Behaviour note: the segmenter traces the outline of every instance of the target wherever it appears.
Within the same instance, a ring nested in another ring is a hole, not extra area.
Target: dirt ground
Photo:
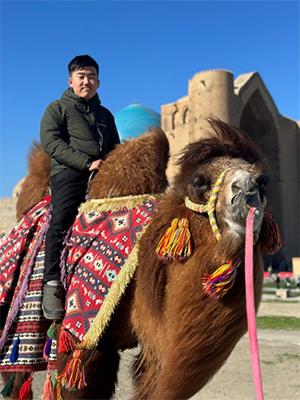
[[[300,331],[258,330],[264,392],[266,400],[295,400],[300,398]],[[192,397],[193,400],[251,400],[256,398],[251,369],[248,338],[246,334],[240,341],[225,364],[212,380],[208,383],[204,389]],[[130,365],[137,350],[125,351],[122,355],[118,384],[114,400],[129,400],[132,393],[132,385],[130,371]],[[300,317],[300,302],[295,303],[287,302],[262,302],[258,315],[279,315]],[[44,373],[37,373],[34,380],[34,400],[41,398],[41,388],[43,387]]]

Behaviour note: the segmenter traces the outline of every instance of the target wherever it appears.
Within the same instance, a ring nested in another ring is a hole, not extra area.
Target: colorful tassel
[[[172,220],[171,225],[166,231],[158,244],[156,249],[156,253],[161,259],[170,260],[178,260],[182,261],[186,259],[191,255],[192,251],[191,238],[191,234],[189,228],[189,222],[187,218],[182,218],[180,219],[176,218]]]
[[[42,400],[53,400],[54,398],[54,394],[53,385],[51,379],[51,374],[49,370],[47,370],[46,378],[41,399]]]
[[[15,378],[15,374],[11,375],[13,376],[10,376],[1,392],[0,392],[3,397],[10,397],[13,389],[13,386]]]
[[[13,365],[17,360],[19,355],[19,348],[20,340],[19,336],[18,336],[14,343],[11,354],[10,355],[10,361]]]
[[[58,329],[57,325],[54,321],[50,326],[47,331],[47,335],[50,339],[54,340],[57,339],[57,335]]]
[[[233,286],[236,274],[237,268],[241,262],[238,260],[234,263],[233,261],[229,261],[225,264],[218,268],[214,273],[210,274],[206,274],[203,279],[203,288],[206,293],[212,297],[218,299],[222,298],[228,291]]]
[[[52,339],[48,337],[47,338],[44,348],[43,353],[43,358],[47,361],[48,361],[51,350],[52,343]]]
[[[73,353],[73,358],[68,362],[62,375],[62,383],[68,390],[75,389],[79,389],[77,390],[83,389],[86,385],[84,367],[81,358],[81,350],[75,350]]]
[[[63,326],[60,332],[58,347],[58,353],[64,352],[63,353],[69,352],[73,352],[75,348],[76,343],[74,338],[72,334],[67,331]]]
[[[20,389],[18,397],[18,400],[31,400],[33,395],[32,394],[32,380],[33,380],[32,376],[30,376],[27,381],[24,382]]]
[[[54,399],[57,400],[63,400],[63,398],[61,392],[62,389],[61,376],[58,376],[57,372],[55,377],[54,392]]]

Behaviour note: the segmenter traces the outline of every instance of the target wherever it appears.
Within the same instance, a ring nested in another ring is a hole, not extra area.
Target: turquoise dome
[[[160,115],[152,110],[143,106],[138,103],[134,103],[118,111],[115,115],[115,120],[118,132],[122,141],[127,140],[125,139],[135,138],[142,134],[151,128],[156,127],[160,127]]]

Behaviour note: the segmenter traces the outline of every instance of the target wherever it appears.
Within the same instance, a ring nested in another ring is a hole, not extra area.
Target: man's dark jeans
[[[44,282],[47,282],[51,280],[60,280],[61,271],[60,270],[60,258],[65,236],[75,219],[80,204],[84,201],[88,182],[89,172],[82,172],[69,168],[68,168],[51,177],[52,212],[52,215],[48,231],[46,235],[45,250],[45,265]]]

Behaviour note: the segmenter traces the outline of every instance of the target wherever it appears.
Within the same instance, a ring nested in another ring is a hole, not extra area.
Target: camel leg
[[[224,304],[220,301],[216,301],[207,297],[202,298],[203,309],[197,306],[202,301],[194,301],[196,296],[187,297],[184,302],[180,302],[178,297],[172,296],[177,301],[169,306],[166,302],[166,321],[173,321],[168,325],[161,325],[160,334],[161,342],[157,348],[152,351],[146,359],[147,363],[152,369],[145,371],[141,384],[138,384],[135,400],[145,399],[150,400],[163,399],[168,400],[187,399],[199,391],[219,369],[226,360],[240,338],[246,330],[245,313],[240,296],[234,296],[238,306],[233,302]],[[153,368],[153,359],[157,361]],[[218,318],[221,314],[222,318]]]
[[[153,359],[150,366],[146,361],[145,355],[142,350],[135,362],[133,366],[133,372],[134,388],[135,386],[134,393],[135,393],[132,400],[136,400],[149,399],[149,397],[154,388],[156,380],[156,374],[157,376],[156,369],[157,364]]]
[[[169,400],[181,400],[188,399],[196,393],[206,384],[213,374],[212,373],[213,369],[215,373],[219,369],[224,361],[224,359],[218,360],[211,366],[209,360],[207,366],[204,361],[194,362],[189,363],[188,358],[181,360],[176,357],[169,355],[160,372],[155,376],[148,375],[145,379],[143,383],[150,383],[152,378],[152,385],[148,387],[148,391],[145,393],[146,385],[141,386],[133,399],[139,400],[143,399],[152,400],[160,399]],[[225,358],[230,354],[229,350]],[[219,364],[218,361],[222,361]]]
[[[198,332],[194,330],[189,332],[185,332],[185,336],[169,337],[169,344],[166,348],[166,350],[161,356],[161,367],[156,377],[153,389],[148,395],[147,399],[163,399],[167,400],[184,399],[188,399],[204,387],[214,374],[219,370],[231,353],[237,342],[245,331],[243,319],[236,321],[223,327],[217,327],[218,334],[214,333],[208,326],[206,332]]]
[[[111,347],[103,347],[99,349],[89,350],[84,350],[82,358],[85,370],[85,378],[87,386],[81,390],[72,390],[70,391],[65,388],[62,388],[62,396],[64,400],[87,399],[110,399],[113,395],[115,391],[115,385],[117,381],[117,373],[119,365],[119,360],[120,358],[117,350]],[[59,355],[58,360],[58,371],[62,372],[67,361],[70,357]]]

